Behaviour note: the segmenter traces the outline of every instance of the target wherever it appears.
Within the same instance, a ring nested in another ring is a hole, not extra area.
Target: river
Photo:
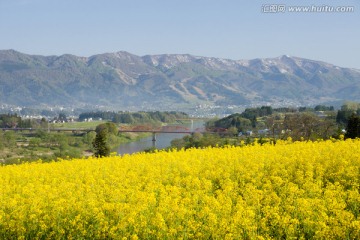
[[[130,154],[143,151],[150,148],[155,147],[158,149],[163,149],[168,147],[171,146],[171,142],[172,140],[177,138],[181,138],[189,134],[171,133],[157,133],[156,136],[156,142],[152,142],[152,136],[147,137],[134,142],[124,143],[117,147],[114,151],[121,155],[126,154]],[[190,131],[194,131],[196,129],[203,128],[204,126],[204,121],[198,120],[196,120],[191,123],[179,125],[175,125],[178,126],[182,126],[186,127],[190,129]]]

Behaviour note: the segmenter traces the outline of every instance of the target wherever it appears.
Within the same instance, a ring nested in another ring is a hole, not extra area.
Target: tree
[[[3,138],[5,146],[11,148],[16,147],[16,134],[12,131],[7,131],[3,134]]]
[[[90,132],[86,134],[82,137],[83,144],[84,143],[88,145],[91,145],[94,140],[96,136],[96,133],[94,132]]]
[[[302,138],[309,140],[315,140],[319,138],[327,138],[331,136],[335,131],[335,124],[328,120],[324,120],[315,115],[311,113],[307,113],[286,114],[283,125],[285,130],[291,130],[287,133],[295,140],[298,140]]]
[[[238,134],[238,129],[235,127],[230,127],[227,131],[227,132],[229,135],[230,136],[237,136]]]
[[[316,106],[315,106],[314,110],[317,111],[334,111],[334,107],[332,106],[318,105]]]
[[[253,128],[256,128],[257,124],[257,120],[256,116],[253,116],[252,120],[251,118],[251,123]]]
[[[265,118],[265,125],[269,130],[269,135],[270,133],[274,141],[276,141],[276,137],[280,137],[281,131],[283,130],[282,126],[283,127],[281,118],[279,114],[276,114],[269,116]]]
[[[65,113],[61,112],[60,114],[59,112],[58,120],[61,121],[67,122],[67,117]]]
[[[42,118],[40,122],[40,127],[43,129],[47,129],[49,125],[48,126],[48,121],[44,118]]]
[[[6,128],[14,128],[18,127],[18,125],[21,121],[21,117],[20,117],[15,114],[14,115],[10,114],[1,114],[0,117],[1,127]]]
[[[360,117],[353,114],[349,119],[347,124],[345,137],[348,138],[355,138],[360,137]]]
[[[183,148],[185,146],[185,142],[184,138],[176,139],[178,138],[174,139],[171,141],[171,147],[179,149]]]
[[[346,125],[347,125],[349,119],[354,112],[354,110],[342,109],[337,112],[336,118],[336,122],[340,124],[345,126]]]
[[[102,131],[102,130],[106,130],[108,134],[110,134],[117,135],[118,133],[118,128],[116,124],[111,122],[106,122],[108,123],[104,123],[97,126],[95,130],[97,134],[98,133]]]
[[[211,122],[207,123],[207,127],[210,128],[213,126],[216,128],[225,128],[236,127],[238,131],[245,131],[250,128],[252,127],[252,122],[248,119],[241,117],[241,115],[237,113],[237,114],[230,115],[227,117]]]
[[[95,151],[94,155],[97,157],[102,157],[111,155],[110,154],[110,148],[107,142],[108,134],[107,129],[103,129],[98,132],[97,133],[95,138],[93,142],[93,146],[95,150]]]

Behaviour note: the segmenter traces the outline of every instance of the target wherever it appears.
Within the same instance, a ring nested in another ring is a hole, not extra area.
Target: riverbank
[[[32,132],[20,132],[8,131],[0,133],[0,163],[7,164],[15,164],[36,161],[40,159],[45,162],[53,161],[59,158],[67,159],[74,158],[88,157],[93,155],[93,148],[92,143],[96,135],[93,130],[87,133],[57,132],[49,132],[43,129],[39,129]],[[108,143],[112,152],[121,155],[126,154],[130,154],[143,151],[154,148],[159,149],[170,147],[172,139],[181,138],[187,134],[173,133],[161,133],[156,135],[156,142],[152,142],[152,133],[142,133],[126,132],[115,136],[111,136]],[[99,124],[106,123],[106,121],[95,121],[93,122],[78,122],[51,124],[48,128],[95,129]],[[204,121],[200,120],[198,121],[188,121],[187,123],[183,121],[179,124],[162,124],[162,126],[171,127],[185,127],[192,130],[196,129],[204,125]],[[121,129],[131,129],[132,126],[125,124],[117,126]],[[155,128],[160,126],[152,126]]]
[[[37,161],[40,159],[45,162],[53,161],[59,158],[65,159],[74,158],[88,157],[93,155],[93,148],[92,143],[96,135],[95,131],[85,132],[49,132],[45,129],[35,129],[31,132],[26,131],[22,132],[10,131],[0,132],[0,163],[5,164],[16,164]],[[151,135],[147,133],[123,133],[116,136],[112,136],[109,142],[110,147],[114,148],[122,144],[137,141],[138,141]],[[105,123],[105,121],[98,121],[94,122],[86,122],[88,123],[79,122],[55,124],[52,124],[48,127],[51,129],[55,128],[88,129],[93,129],[100,124]]]

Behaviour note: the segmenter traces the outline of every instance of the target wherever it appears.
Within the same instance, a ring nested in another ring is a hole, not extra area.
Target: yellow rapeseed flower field
[[[0,167],[0,239],[262,239],[360,239],[360,196],[359,192],[360,176],[360,140],[350,140],[342,141],[331,140],[315,142],[302,142],[278,141],[276,145],[258,145],[238,147],[195,149],[165,152],[161,151],[151,154],[142,153],[138,154],[103,158],[76,159],[49,163],[33,163]]]

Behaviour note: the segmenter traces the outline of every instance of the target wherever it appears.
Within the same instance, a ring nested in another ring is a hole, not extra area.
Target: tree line
[[[19,116],[16,114],[0,114],[0,128],[47,128],[48,124],[47,120],[45,118],[39,119],[23,119]]]
[[[91,118],[94,119],[99,119],[111,121],[115,123],[137,124],[142,123],[160,122],[164,123],[168,123],[176,121],[176,119],[181,119],[190,117],[186,113],[173,111],[169,112],[161,112],[157,111],[153,112],[120,112],[100,111],[95,112],[87,112],[79,114],[79,121],[84,121]]]

